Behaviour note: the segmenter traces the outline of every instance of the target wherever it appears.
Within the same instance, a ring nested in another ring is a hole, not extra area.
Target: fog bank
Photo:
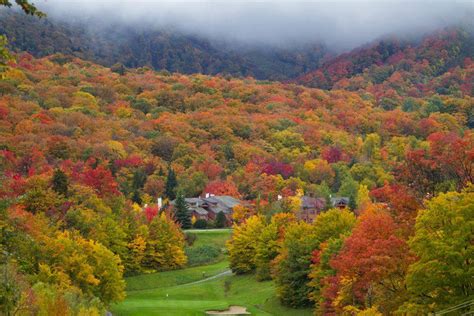
[[[423,0],[405,1],[373,0],[359,1],[353,0],[337,1],[265,1],[261,2],[239,1],[202,1],[102,0],[37,0],[36,4],[51,17],[67,20],[84,20],[90,23],[98,22],[104,25],[118,23],[140,28],[173,28],[185,33],[201,35],[210,39],[254,45],[267,45],[288,46],[322,42],[332,49],[346,50],[371,41],[385,35],[410,36],[428,32],[450,25],[462,23],[471,23],[474,15],[474,1],[429,1]]]

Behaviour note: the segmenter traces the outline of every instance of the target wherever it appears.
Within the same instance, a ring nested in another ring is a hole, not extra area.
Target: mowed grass
[[[289,309],[282,306],[276,297],[273,281],[257,282],[253,275],[238,276],[234,275],[217,275],[229,270],[227,261],[223,253],[218,262],[207,265],[189,267],[185,269],[148,274],[130,277],[126,279],[127,285],[127,298],[122,302],[113,306],[110,311],[115,315],[158,315],[162,316],[205,315],[205,310],[218,309],[226,309],[231,305],[238,305],[243,306],[254,315],[278,315],[301,316],[312,315],[311,309]],[[211,245],[221,248],[225,248],[225,242],[229,239],[232,232],[229,228],[222,230],[191,230],[198,235],[193,247],[199,247]],[[214,276],[218,277],[214,279],[206,279]]]
[[[166,275],[159,273],[164,278],[154,277],[156,288],[136,291],[128,291],[126,300],[112,308],[112,314],[117,315],[204,315],[206,310],[215,309],[225,309],[232,305],[245,306],[252,315],[312,315],[311,309],[289,309],[282,306],[275,296],[275,289],[272,281],[257,282],[253,275],[238,276],[234,275],[220,277],[199,283],[189,284],[180,284],[172,285],[170,281],[172,279],[169,274],[186,275],[189,271],[197,268],[191,268],[170,272]],[[217,274],[221,267],[221,263],[207,267],[209,274]],[[182,280],[181,276],[176,276],[175,279]]]
[[[225,259],[226,255],[225,243],[230,237],[232,233],[232,229],[216,229],[214,230],[188,230],[184,232],[187,234],[192,234],[196,236],[196,239],[191,246],[186,246],[186,253],[188,257],[188,266],[192,266],[205,265],[221,261]]]
[[[232,233],[232,229],[219,229],[199,230],[194,229],[190,230],[186,230],[185,232],[193,233],[197,235],[197,238],[192,247],[195,247],[207,245],[214,245],[219,247],[224,248],[227,240],[230,239]]]
[[[151,289],[174,286],[194,282],[216,275],[229,269],[227,261],[222,261],[211,265],[201,266],[184,269],[147,274],[140,275],[126,278],[127,287],[126,289],[128,295],[128,291],[135,291]]]

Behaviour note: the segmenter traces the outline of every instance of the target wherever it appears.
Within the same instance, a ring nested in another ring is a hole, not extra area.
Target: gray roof
[[[241,201],[233,197],[229,196],[212,196],[205,198],[196,197],[190,198],[185,198],[185,202],[186,202],[190,211],[195,211],[199,214],[205,215],[210,211],[216,214],[222,212],[229,215],[232,211],[233,207],[242,203]],[[176,201],[172,201],[171,204],[174,205]]]
[[[307,208],[324,209],[326,202],[323,198],[317,198],[306,196],[302,196],[301,199],[301,206],[303,209]]]
[[[331,203],[333,206],[337,204],[348,204],[350,199],[348,198],[350,197],[333,197],[335,198],[331,198]]]
[[[218,204],[221,204],[229,208],[232,208],[238,205],[243,203],[239,200],[233,197],[229,196],[213,196],[208,199],[212,199],[216,201],[217,201]]]
[[[185,201],[188,203],[196,203],[200,201],[202,199],[198,198],[185,198]]]
[[[207,215],[208,213],[208,211],[200,207],[191,207],[190,206],[189,211],[193,212],[193,211],[201,215]]]

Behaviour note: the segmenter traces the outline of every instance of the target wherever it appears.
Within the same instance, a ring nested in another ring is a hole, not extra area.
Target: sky
[[[217,0],[213,1],[191,0],[162,1],[144,0],[35,0],[36,4],[52,17],[69,20],[75,18],[99,21],[104,24],[119,23],[134,26],[159,28],[173,28],[185,33],[196,34],[212,39],[253,44],[287,46],[316,43],[321,42],[334,49],[347,50],[387,35],[399,35],[408,36],[426,33],[447,26],[460,23],[472,22],[474,15],[474,0],[431,0],[406,0],[402,1],[384,0],[284,1],[249,1]]]

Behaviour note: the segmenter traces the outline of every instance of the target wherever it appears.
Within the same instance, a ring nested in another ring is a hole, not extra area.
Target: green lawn
[[[205,315],[204,311],[211,309],[224,309],[231,305],[238,305],[245,306],[254,315],[312,315],[311,309],[303,310],[288,309],[280,305],[276,298],[273,282],[269,281],[263,282],[257,282],[253,275],[239,276],[232,275],[225,276],[195,284],[179,284],[187,278],[192,282],[199,279],[199,269],[206,269],[208,276],[218,274],[226,265],[226,261],[205,267],[197,267],[174,271],[158,273],[153,275],[136,277],[127,279],[130,288],[148,288],[143,290],[129,290],[125,301],[113,307],[111,312],[116,315]],[[145,282],[146,277],[151,279]]]
[[[214,264],[203,266],[193,267],[185,269],[148,274],[144,274],[126,278],[127,286],[127,291],[132,291],[152,289],[160,287],[169,287],[193,282],[216,275],[229,269],[227,261],[222,261]]]
[[[191,230],[187,230],[184,232],[189,232],[197,235],[197,239],[193,245],[193,247],[207,245],[214,245],[223,248],[226,242],[230,237],[233,229],[221,229],[203,230],[199,230],[193,229]]]
[[[232,231],[231,229],[217,229],[213,230],[187,230],[186,233],[195,235],[196,239],[192,246],[186,246],[186,254],[188,257],[188,266],[195,266],[204,265],[221,261],[225,259],[225,242],[230,238]]]
[[[185,269],[148,274],[130,277],[126,279],[127,285],[127,299],[111,308],[113,315],[158,315],[162,316],[199,315],[205,315],[205,311],[211,309],[226,309],[230,305],[238,305],[245,306],[252,315],[277,315],[300,316],[313,315],[310,309],[301,310],[289,309],[281,306],[275,295],[273,281],[257,282],[253,275],[240,276],[230,275],[221,275],[214,279],[204,280],[228,270],[228,264],[223,253],[212,264],[190,267]],[[220,230],[190,231],[197,234],[196,242],[190,247],[196,249],[200,247],[212,245],[218,248],[224,248],[226,240],[230,238],[231,229]],[[201,280],[204,282],[192,283]]]

